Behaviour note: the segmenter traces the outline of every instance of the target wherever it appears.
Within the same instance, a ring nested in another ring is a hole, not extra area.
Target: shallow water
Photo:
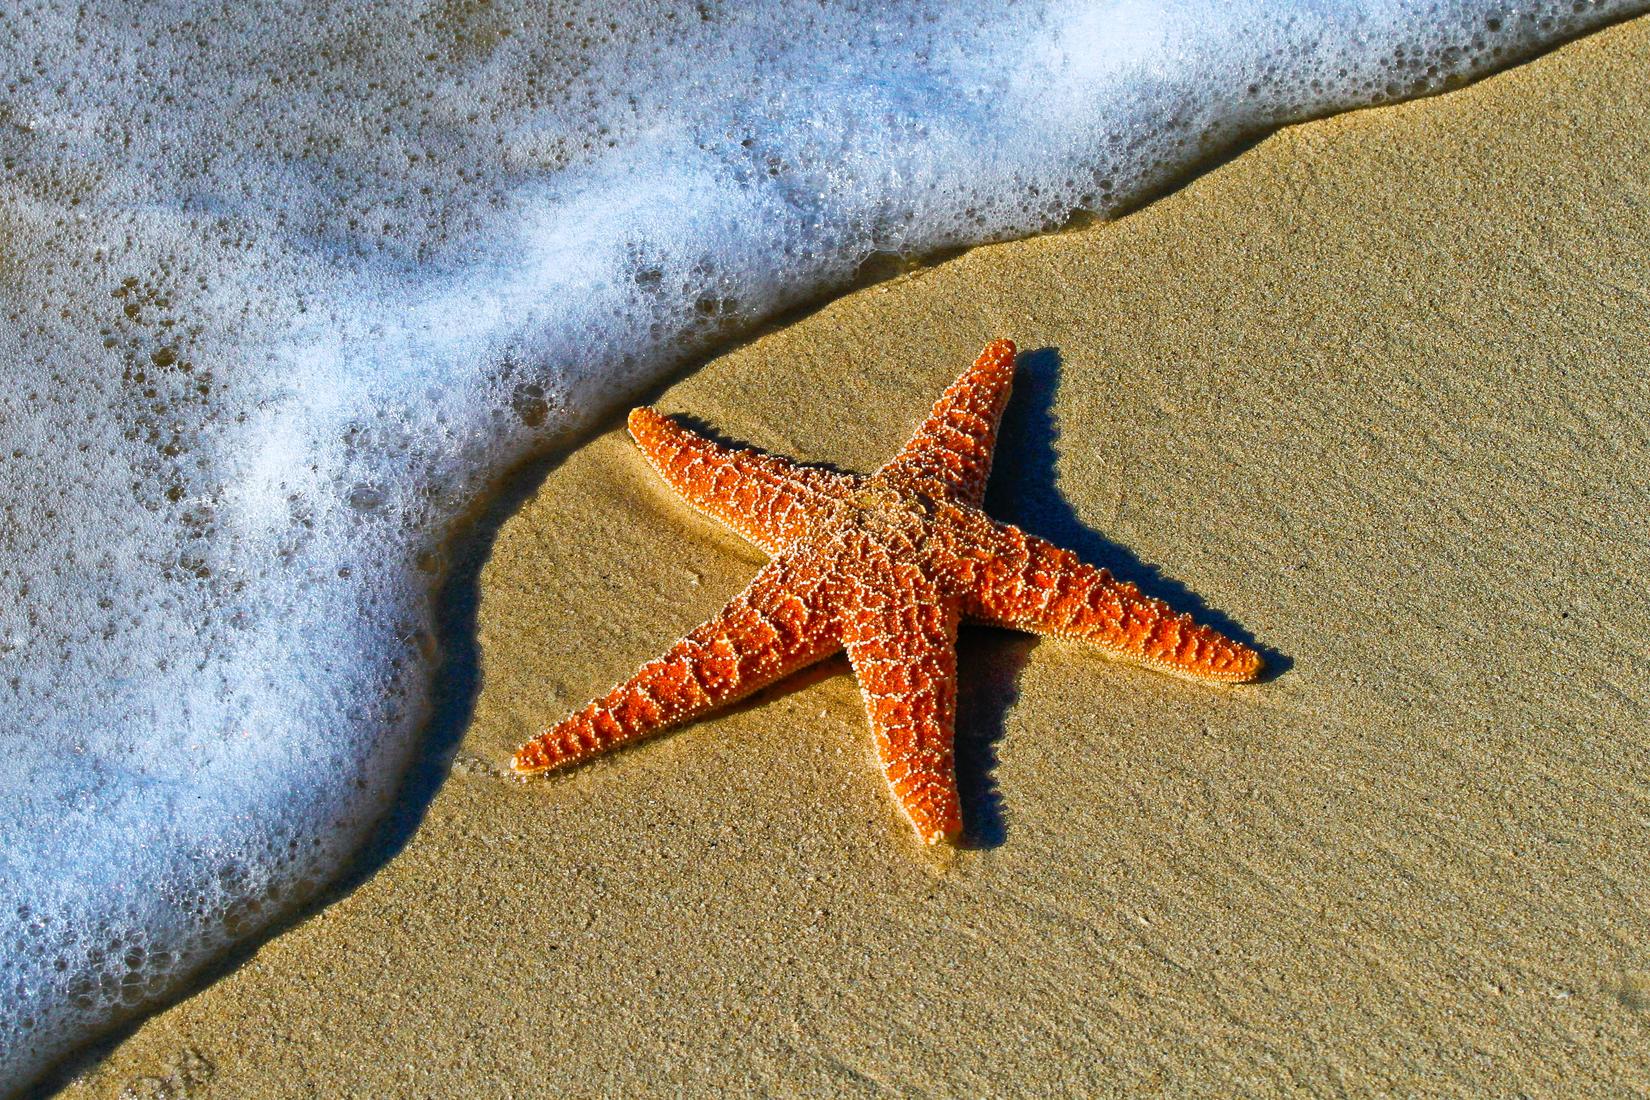
[[[1058,3],[826,12],[807,4],[702,5],[692,13],[637,6],[455,3],[433,6],[13,5],[0,9],[0,506],[0,750],[0,1081],[23,1084],[49,1060],[160,993],[334,873],[396,786],[420,723],[433,664],[430,600],[447,531],[484,484],[532,450],[566,440],[666,372],[763,318],[847,282],[865,260],[1022,235],[1137,201],[1220,149],[1283,121],[1441,89],[1646,4],[1438,3]]]

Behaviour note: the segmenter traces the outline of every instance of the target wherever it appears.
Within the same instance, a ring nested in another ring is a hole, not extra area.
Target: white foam
[[[845,281],[875,251],[916,252],[1020,235],[1138,199],[1233,140],[1293,118],[1440,89],[1644,3],[1199,2],[882,7],[847,14],[789,2],[660,11],[646,4],[487,4],[9,5],[0,22],[0,705],[0,1080],[23,1085],[51,1059],[178,980],[332,873],[392,792],[417,729],[429,674],[430,574],[418,567],[481,484],[535,447],[579,429],[717,338]]]

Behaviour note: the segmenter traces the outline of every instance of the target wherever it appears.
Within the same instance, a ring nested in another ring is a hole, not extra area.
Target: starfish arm
[[[900,454],[882,468],[885,473],[901,473],[938,484],[944,491],[974,506],[982,502],[991,467],[998,425],[1010,394],[1014,372],[1015,346],[1010,340],[998,340],[986,346],[971,368],[953,383],[942,395]]]
[[[1193,678],[1229,682],[1253,681],[1264,664],[1257,652],[1153,598],[1143,596],[1135,585],[1115,579],[1108,570],[1087,565],[1073,553],[1008,525],[991,520],[993,557],[978,570],[963,600],[964,614],[975,621],[1046,635],[1078,639],[1096,645],[1113,656]]]
[[[853,476],[803,464],[753,448],[735,449],[716,443],[645,406],[632,410],[627,424],[639,448],[662,478],[698,509],[716,517],[771,555],[807,533],[810,517],[831,501],[847,498],[857,481]]]
[[[629,680],[519,747],[510,764],[518,774],[530,774],[564,767],[659,732],[755,692],[791,672],[828,656],[841,648],[840,638],[824,605],[821,576],[781,556],[763,568],[746,589],[714,617],[674,644],[663,656],[646,664]]]
[[[955,600],[938,600],[919,578],[906,577],[907,584],[880,589],[869,599],[858,600],[843,628],[846,650],[859,681],[880,764],[889,789],[924,844],[953,840],[961,831],[962,821],[955,773],[954,728],[956,705],[956,666],[955,643],[959,615]]]

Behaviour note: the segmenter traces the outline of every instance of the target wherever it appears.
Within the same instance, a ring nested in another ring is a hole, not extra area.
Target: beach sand
[[[218,1098],[704,1094],[844,1095],[1621,1094],[1650,1090],[1650,688],[1645,516],[1650,488],[1650,21],[1638,20],[1446,97],[1291,127],[1120,222],[990,248],[856,292],[720,357],[656,398],[729,438],[862,471],[880,464],[987,339],[1011,336],[1025,352],[987,507],[1266,648],[1277,675],[1257,685],[1215,688],[1112,663],[1075,645],[965,627],[959,740],[972,846],[948,856],[919,850],[876,773],[858,689],[840,658],[722,714],[562,777],[520,786],[501,775],[513,745],[613,683],[725,603],[763,556],[677,500],[645,466],[618,424],[557,463],[500,531],[479,585],[480,694],[451,772],[406,848],[343,897],[268,941],[229,974],[137,1028],[66,1088],[68,1097],[182,1095]]]

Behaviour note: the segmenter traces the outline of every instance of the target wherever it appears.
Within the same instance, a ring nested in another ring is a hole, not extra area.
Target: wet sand
[[[1650,21],[1640,19],[1449,96],[1292,127],[1120,222],[987,249],[856,293],[716,359],[656,399],[729,438],[862,471],[880,464],[987,339],[1011,336],[1025,351],[986,506],[1267,650],[1276,674],[1258,685],[1216,689],[1109,662],[1075,645],[965,627],[959,741],[971,846],[948,856],[919,850],[875,770],[858,690],[840,657],[722,714],[560,778],[521,786],[501,776],[513,745],[622,677],[726,602],[763,556],[678,501],[645,466],[619,425],[557,463],[499,534],[479,586],[480,693],[452,769],[407,848],[344,897],[270,940],[233,972],[143,1024],[66,1089],[73,1098],[148,1095],[308,1097],[704,1094],[844,1095],[1623,1094],[1650,1091],[1650,683],[1645,521],[1650,481]]]

